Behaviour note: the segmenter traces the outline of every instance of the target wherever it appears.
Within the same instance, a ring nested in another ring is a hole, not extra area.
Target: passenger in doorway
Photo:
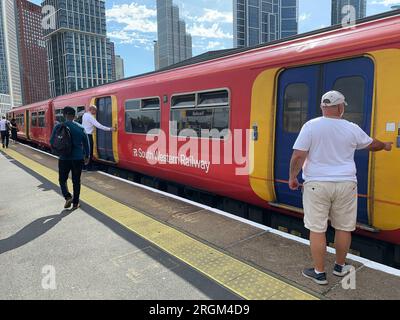
[[[59,181],[62,193],[66,201],[64,208],[69,209],[73,205],[72,209],[74,210],[79,208],[80,193],[81,187],[81,176],[83,165],[87,165],[89,161],[90,149],[89,141],[83,127],[74,121],[75,117],[75,110],[71,107],[65,107],[62,111],[66,121],[55,126],[50,140],[50,144],[53,145],[58,131],[60,127],[65,124],[69,129],[71,135],[72,149],[68,156],[60,156],[59,161]],[[67,182],[70,172],[72,172],[73,192],[73,197],[68,189]]]
[[[9,144],[9,140],[11,127],[10,123],[6,118],[5,116],[2,116],[2,118],[0,121],[0,130],[2,143],[2,147],[4,148],[8,148]]]
[[[13,118],[10,123],[11,125],[11,139],[12,139],[14,144],[17,143],[17,136],[18,128],[17,123],[15,119],[16,118]]]
[[[391,151],[393,143],[379,141],[370,137],[357,125],[346,120],[342,119],[347,105],[344,95],[337,91],[331,91],[322,96],[321,107],[323,116],[307,122],[303,127],[293,147],[294,151],[291,159],[289,184],[290,190],[297,190],[300,186],[297,177],[302,168],[304,181],[303,192],[304,222],[306,228],[310,230],[310,244],[314,267],[303,270],[302,275],[322,285],[328,284],[325,269],[326,241],[326,234],[329,218],[335,231],[336,260],[333,271],[336,276],[343,277],[349,273],[352,269],[351,265],[346,264],[346,257],[351,244],[351,233],[356,229],[358,192],[357,187],[356,168],[354,156],[356,150],[365,149],[372,151]]]
[[[95,117],[97,112],[97,108],[95,105],[91,105],[88,109],[88,111],[84,113],[83,117],[82,118],[82,126],[84,127],[85,131],[89,138],[90,146],[90,152],[89,163],[86,167],[85,165],[84,171],[88,171],[92,170],[93,152],[93,132],[95,127],[101,130],[106,131],[116,131],[116,128],[112,128],[104,126],[97,121]]]

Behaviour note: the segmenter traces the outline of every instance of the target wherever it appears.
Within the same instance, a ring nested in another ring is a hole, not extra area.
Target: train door
[[[318,79],[320,71],[320,66],[310,66],[290,69],[282,73],[279,79],[278,106],[277,113],[275,159],[275,187],[278,203],[300,208],[302,207],[302,202],[301,191],[294,192],[289,189],[288,184],[290,161],[292,153],[292,147],[303,124],[309,119],[315,117],[315,109],[309,106],[315,106],[317,99],[317,95]]]
[[[357,124],[370,135],[374,77],[374,64],[369,58],[363,57],[314,66],[290,69],[283,72],[279,78],[276,135],[275,160],[275,190],[278,203],[283,205],[302,208],[302,197],[300,191],[293,192],[288,187],[287,182],[289,174],[290,159],[293,152],[292,148],[303,124],[307,121],[321,115],[320,104],[320,99],[323,93],[330,90],[338,90],[344,94],[349,105],[346,109],[344,118]],[[369,151],[356,151],[355,159],[359,184],[358,223],[368,224],[368,195]]]
[[[373,97],[374,79],[374,64],[372,60],[366,57],[349,60],[329,63],[325,65],[324,72],[323,86],[324,91],[335,90],[342,92],[345,96],[349,106],[346,108],[344,118],[358,125],[369,135],[371,134],[371,118]],[[358,189],[359,196],[358,201],[358,222],[364,224],[369,224],[368,213],[368,191],[369,169],[369,150],[362,150],[355,153],[355,160],[357,169]]]
[[[116,137],[117,133],[103,131],[103,130],[96,129],[95,142],[95,151],[97,150],[97,154],[95,153],[98,159],[108,162],[117,163],[117,147]],[[98,122],[105,126],[109,127],[113,127],[116,125],[117,121],[116,103],[113,103],[113,97],[109,96],[96,99],[97,113],[96,117]]]

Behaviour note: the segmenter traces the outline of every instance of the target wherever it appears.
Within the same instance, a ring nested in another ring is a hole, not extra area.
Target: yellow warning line
[[[158,247],[182,261],[245,299],[254,300],[309,300],[318,298],[276,278],[224,253],[203,243],[134,209],[118,202],[106,196],[82,185],[81,200]],[[4,152],[26,167],[34,171],[54,184],[58,185],[58,173],[12,150],[8,149]]]

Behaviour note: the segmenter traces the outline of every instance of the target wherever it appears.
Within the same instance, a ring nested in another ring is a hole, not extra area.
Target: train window
[[[45,112],[43,111],[41,112],[39,112],[38,115],[38,127],[44,128],[45,126]]]
[[[125,102],[125,109],[126,111],[131,110],[139,110],[141,106],[141,100],[129,100]]]
[[[196,137],[200,137],[217,138],[223,138],[227,134],[227,130],[223,131],[223,130],[228,128],[229,124],[229,108],[216,108],[198,109],[172,110],[171,119],[172,123],[171,128],[171,134],[177,136]]]
[[[194,94],[187,94],[185,95],[181,95],[172,97],[172,101],[171,106],[174,107],[194,107],[195,105],[196,99],[196,95]]]
[[[57,109],[56,111],[55,109],[55,114],[56,122],[59,123],[65,122],[65,119],[63,114],[63,110],[61,109]]]
[[[145,109],[159,109],[160,107],[160,100],[157,98],[152,98],[150,99],[146,99],[142,100],[142,108]]]
[[[182,104],[174,105],[174,98],[179,98],[183,96],[177,96],[173,98],[173,103],[171,113],[171,134],[176,136],[191,137],[202,137],[223,139],[228,134],[230,109],[229,106],[229,92],[226,90],[218,90],[220,91],[203,92],[194,94],[192,101],[194,105],[186,105],[186,107]]]
[[[335,81],[334,89],[344,94],[346,98],[348,105],[345,109],[344,119],[350,121],[359,125],[359,126],[363,126],[364,118],[364,105],[365,85],[365,81],[363,77],[357,76],[350,77],[344,77],[339,79]]]
[[[229,95],[227,90],[221,90],[223,91],[218,91],[206,93],[199,93],[199,97],[198,102],[200,106],[205,106],[212,105],[216,106],[219,105],[223,106],[229,104]]]
[[[37,113],[35,112],[34,111],[31,115],[31,126],[33,127],[37,127]]]
[[[307,85],[303,83],[295,83],[287,86],[285,92],[284,97],[283,120],[283,127],[286,132],[293,133],[299,133],[302,127],[307,120],[308,105],[309,89]]]
[[[85,107],[84,106],[80,106],[78,107],[77,108],[77,114],[80,112],[85,110]]]
[[[128,133],[147,134],[150,130],[159,129],[160,127],[160,98],[150,98],[148,99],[141,99],[129,100],[125,102],[125,131]]]

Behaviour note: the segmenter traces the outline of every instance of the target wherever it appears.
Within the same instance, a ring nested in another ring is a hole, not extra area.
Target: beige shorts
[[[306,228],[314,232],[321,233],[326,232],[328,224],[328,218],[331,222],[332,227],[338,230],[346,231],[350,232],[356,230],[357,214],[357,206],[358,194],[356,182],[320,182],[312,181],[304,184],[303,191],[304,223]]]

